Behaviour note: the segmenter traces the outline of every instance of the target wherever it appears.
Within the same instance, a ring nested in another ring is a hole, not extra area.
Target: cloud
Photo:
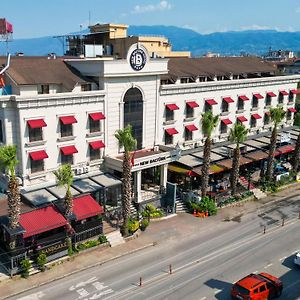
[[[134,14],[138,14],[151,12],[158,11],[170,10],[172,7],[172,6],[169,2],[165,0],[161,0],[158,4],[141,5],[137,5],[133,8],[132,13]]]
[[[255,24],[252,25],[248,26],[241,26],[239,30],[243,30],[241,31],[246,30],[268,30],[275,29],[268,26],[263,26]]]

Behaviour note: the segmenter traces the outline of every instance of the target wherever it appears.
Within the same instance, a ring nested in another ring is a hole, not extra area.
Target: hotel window
[[[81,91],[91,91],[91,84],[82,84],[81,87]]]
[[[165,143],[166,145],[173,144],[173,135],[171,135],[166,132],[165,135]]]
[[[46,127],[47,125],[43,119],[35,119],[27,121],[29,138],[29,142],[43,141],[43,127]]]
[[[288,98],[288,103],[293,103],[294,101],[294,93],[290,92]]]
[[[284,100],[284,95],[281,93],[279,93],[278,98],[278,104],[283,104]]]
[[[77,153],[78,153],[78,151],[74,145],[69,145],[71,146],[65,146],[60,148],[61,158],[61,164],[70,164],[72,165],[74,161],[73,158],[74,154]]]
[[[89,125],[90,133],[99,132],[101,131],[100,122],[100,120],[94,120],[91,118],[89,118]]]
[[[220,129],[221,134],[223,134],[227,133],[227,129],[228,129],[227,125],[225,123],[221,122]]]
[[[238,108],[237,106],[238,110],[244,110],[244,100],[243,100],[239,98],[238,101]]]
[[[270,115],[266,113],[264,116],[264,125],[266,125],[270,124]]]
[[[61,137],[68,137],[73,136],[73,124],[78,122],[74,116],[62,116],[64,117],[60,117],[60,129]]]
[[[252,102],[252,108],[258,108],[258,98],[254,96],[253,95]]]
[[[194,101],[190,101],[186,103],[186,118],[193,118],[194,116],[194,108],[200,106]]]
[[[255,128],[257,125],[257,120],[253,117],[251,117],[250,126],[251,128]]]
[[[99,160],[101,158],[100,154],[101,155],[100,147],[99,149],[93,149],[90,145],[89,149],[90,147],[90,159],[91,161],[95,160]]]
[[[266,96],[265,105],[267,106],[271,106],[272,98],[272,97],[268,95]]]
[[[62,153],[61,154],[61,164],[68,164],[72,165],[73,163],[73,154],[67,155],[66,155]]]
[[[35,173],[44,171],[44,161],[42,160],[33,160],[31,157],[30,161],[31,165],[31,173]]]
[[[165,108],[166,117],[166,121],[173,121],[174,119],[174,111],[179,109],[179,107],[175,104],[166,104],[166,110]]]
[[[286,118],[288,121],[292,119],[292,113],[289,109],[286,114]]]
[[[224,100],[223,99],[221,107],[222,113],[224,112],[228,112],[229,110],[229,103]]]
[[[38,94],[49,94],[49,85],[43,84],[38,88]]]
[[[189,141],[193,140],[193,131],[191,131],[186,128],[185,129],[185,141]]]
[[[3,129],[2,120],[0,120],[0,143],[3,143],[4,142],[4,138]]]

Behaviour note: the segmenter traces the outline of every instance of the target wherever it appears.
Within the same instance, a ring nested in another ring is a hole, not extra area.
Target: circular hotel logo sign
[[[142,70],[146,64],[147,58],[146,54],[142,49],[138,48],[133,51],[130,56],[130,64],[133,70],[138,71]]]

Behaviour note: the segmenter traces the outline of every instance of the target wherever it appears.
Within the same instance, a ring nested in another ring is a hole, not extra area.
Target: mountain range
[[[209,34],[201,34],[190,29],[181,28],[173,26],[166,26],[158,25],[156,26],[130,26],[128,29],[128,35],[158,35],[167,37],[173,46],[173,50],[182,51],[191,51],[193,56],[201,56],[208,52],[220,53],[222,55],[238,55],[242,54],[260,55],[266,53],[270,47],[275,50],[283,50],[300,51],[300,32],[279,32],[275,30],[256,30],[217,32]],[[26,55],[44,55],[53,52],[59,55],[63,55],[63,44],[59,38],[46,37],[23,39],[16,39],[9,43],[0,42],[0,55],[7,53],[7,45],[9,52],[14,54],[18,52],[22,52]]]

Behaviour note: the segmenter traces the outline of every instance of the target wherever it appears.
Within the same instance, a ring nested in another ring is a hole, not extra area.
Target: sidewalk
[[[280,199],[294,196],[299,194],[300,187],[300,183],[293,183],[285,189],[258,201],[251,201],[243,203],[235,203],[234,206],[221,209],[216,216],[203,219],[196,218],[189,214],[181,214],[175,217],[165,220],[151,223],[147,230],[137,238],[129,241],[122,245],[111,248],[97,248],[73,257],[69,258],[61,263],[46,271],[37,275],[30,276],[27,280],[19,277],[19,276],[0,282],[0,299],[4,299],[8,297],[55,280],[59,279],[88,268],[108,262],[122,256],[153,246],[157,243],[163,243],[167,240],[179,239],[194,232],[216,230],[217,226],[222,226],[224,220],[229,217],[231,219],[242,214],[244,215],[257,210],[262,206]]]

